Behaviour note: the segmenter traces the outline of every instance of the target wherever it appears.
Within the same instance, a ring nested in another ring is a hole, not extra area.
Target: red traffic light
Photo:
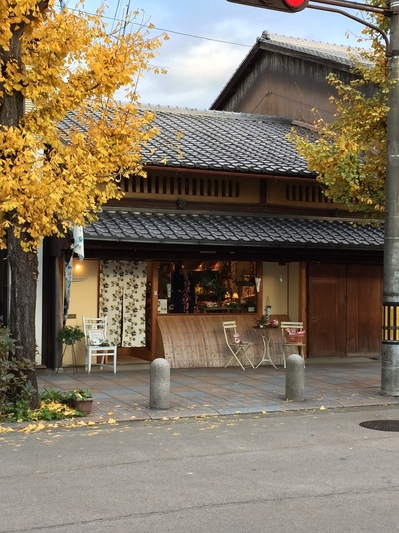
[[[303,10],[308,4],[310,0],[228,0],[229,2],[256,7],[281,11],[286,12],[297,12]]]

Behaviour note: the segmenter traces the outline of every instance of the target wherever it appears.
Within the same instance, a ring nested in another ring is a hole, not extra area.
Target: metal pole
[[[381,383],[381,393],[388,396],[399,396],[399,0],[393,0],[389,7],[392,12],[390,27],[390,47],[391,56],[389,62],[389,95],[388,102],[389,108],[387,120],[387,164],[385,194],[386,211],[385,218],[384,264],[383,306],[383,327],[382,350]]]

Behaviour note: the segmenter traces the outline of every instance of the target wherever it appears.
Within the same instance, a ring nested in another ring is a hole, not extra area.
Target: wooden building
[[[307,357],[326,356],[378,355],[380,348],[381,275],[383,248],[383,229],[358,222],[341,206],[333,204],[324,197],[316,180],[287,137],[294,123],[288,119],[233,112],[158,108],[152,108],[160,134],[142,150],[148,175],[146,179],[134,176],[121,182],[124,198],[107,206],[99,216],[99,220],[85,229],[85,260],[75,265],[68,324],[80,326],[83,316],[109,315],[111,341],[120,344],[119,362],[128,362],[132,356],[148,360],[164,355],[174,367],[221,366],[226,362],[221,336],[223,319],[235,318],[246,336],[255,342],[254,350],[260,350],[253,327],[256,316],[263,314],[265,305],[270,302],[272,316],[305,321],[307,333]],[[57,366],[60,357],[54,340],[62,315],[63,258],[50,239],[44,247],[44,313],[43,364]],[[84,345],[78,347],[79,363],[84,361]],[[277,363],[282,363],[277,344],[274,355]],[[176,299],[175,289],[185,292],[185,298]]]
[[[337,94],[327,80],[327,76],[332,73],[347,83],[355,77],[352,70],[356,61],[364,61],[359,50],[339,45],[319,42],[277,35],[265,30],[212,104],[211,109],[288,117],[293,120],[306,124],[312,125],[315,119],[321,118],[326,121],[332,121],[334,112],[329,96]]]

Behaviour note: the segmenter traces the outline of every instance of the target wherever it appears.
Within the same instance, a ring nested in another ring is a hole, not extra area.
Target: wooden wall
[[[156,357],[165,357],[170,364],[171,368],[191,368],[224,367],[230,358],[231,354],[226,344],[222,322],[229,320],[237,320],[237,329],[243,341],[253,342],[254,346],[250,347],[247,353],[255,365],[262,359],[263,345],[259,330],[253,328],[255,315],[247,314],[227,314],[223,315],[201,314],[193,315],[159,315],[157,321],[157,350]],[[281,332],[280,328],[268,330],[271,337],[271,350],[272,358],[276,365],[283,365],[282,355]]]
[[[313,124],[314,120],[321,118],[326,121],[332,121],[334,117],[334,109],[329,99],[329,95],[336,95],[336,90],[325,80],[329,73],[333,73],[348,83],[354,77],[345,65],[319,57],[310,58],[307,54],[280,51],[276,49],[261,49],[241,73],[239,78],[230,82],[230,88],[222,99],[219,98],[211,108],[220,110],[288,117],[297,121]]]

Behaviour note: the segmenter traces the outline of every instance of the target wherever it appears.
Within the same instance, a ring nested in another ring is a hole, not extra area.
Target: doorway
[[[308,312],[308,357],[357,356],[375,356],[380,354],[381,347],[382,307],[382,266],[376,265],[310,264],[308,274],[309,299]]]
[[[118,363],[126,363],[135,362],[133,358],[139,358],[144,353],[148,351],[147,344],[147,309],[147,263],[140,261],[131,261],[101,260],[99,271],[99,316],[106,316],[108,320],[108,338],[111,343],[118,346]]]

